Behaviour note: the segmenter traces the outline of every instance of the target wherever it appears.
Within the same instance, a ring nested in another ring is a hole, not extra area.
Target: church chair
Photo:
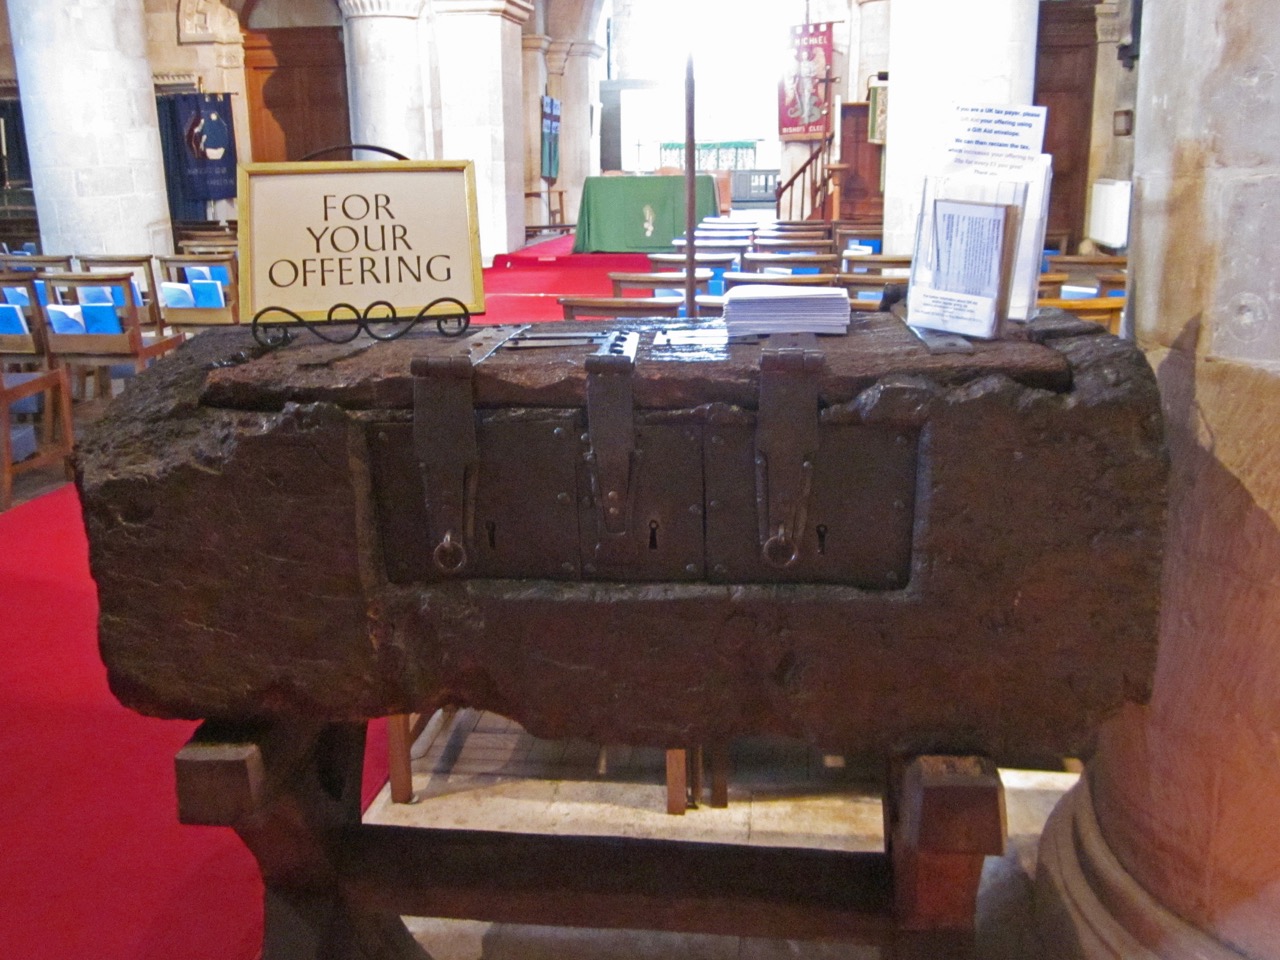
[[[219,252],[205,255],[186,254],[159,258],[161,273],[161,308],[165,326],[174,331],[196,332],[206,328],[240,323],[237,258],[233,253]]]
[[[727,270],[737,266],[739,259],[735,252],[724,252],[704,251],[700,249],[695,251],[695,268],[702,268]],[[687,262],[686,255],[682,253],[649,253],[648,258],[655,269],[684,269]]]
[[[74,270],[73,256],[37,255],[13,253],[5,255],[0,255],[0,271],[9,272],[34,272],[53,271],[70,272]]]
[[[747,272],[765,272],[771,269],[784,268],[791,272],[796,268],[802,268],[805,272],[834,273],[840,268],[840,258],[835,254],[826,253],[822,254],[774,252],[746,252],[742,259],[742,271]]]
[[[806,274],[783,274],[739,271],[725,272],[724,279],[726,290],[735,286],[751,284],[758,285],[815,286],[841,286],[837,279],[838,275],[828,273]]]
[[[1093,298],[1043,298],[1037,300],[1037,308],[1058,308],[1074,315],[1080,319],[1100,323],[1112,334],[1117,334],[1127,301],[1127,296],[1108,296]]]
[[[95,375],[98,397],[110,398],[112,381],[141,371],[154,360],[177,347],[182,341],[182,335],[162,335],[147,329],[143,306],[136,301],[132,272],[123,271],[116,273],[51,273],[42,275],[47,287],[48,304],[43,306],[46,324],[48,352],[52,366],[90,369]]]
[[[1069,280],[1068,273],[1062,273],[1042,273],[1038,275],[1038,285],[1037,298],[1063,298],[1063,285]]]
[[[860,273],[876,273],[902,277],[912,264],[912,255],[863,254],[846,250],[840,253],[843,260],[843,268],[845,272]]]
[[[1097,274],[1097,296],[1106,297],[1125,294],[1127,290],[1127,272],[1106,272]]]
[[[754,252],[804,252],[820,254],[832,252],[833,247],[830,237],[815,236],[807,238],[800,238],[795,234],[773,237],[757,233],[750,248]]]
[[[562,306],[564,319],[573,320],[588,317],[600,318],[609,317],[644,318],[651,317],[674,318],[679,317],[684,304],[684,296],[630,297],[609,297],[568,296],[558,298],[558,303]]]
[[[608,273],[608,277],[612,284],[613,298],[625,297],[624,290],[641,288],[649,291],[652,296],[655,290],[668,289],[683,291],[687,274],[681,270],[674,271],[636,272],[617,271]],[[705,293],[713,276],[713,270],[704,268],[700,269],[695,268],[694,275],[696,291]]]
[[[47,369],[36,372],[3,375],[0,381],[0,505],[0,511],[8,509],[12,502],[15,477],[27,471],[62,464],[71,478],[69,460],[74,440],[70,395],[66,371],[61,369]],[[33,400],[38,402],[38,412],[24,415],[19,412],[29,408]]]
[[[44,315],[40,308],[40,294],[36,284],[36,274],[32,272],[0,273],[0,291],[3,295],[3,302],[0,306],[0,370],[12,367],[21,369],[48,368],[48,358]]]
[[[159,297],[159,290],[152,256],[147,254],[134,255],[80,255],[76,258],[85,272],[107,272],[116,273],[126,269],[134,274],[134,297],[142,304],[145,328],[158,334],[163,332],[164,324]]]

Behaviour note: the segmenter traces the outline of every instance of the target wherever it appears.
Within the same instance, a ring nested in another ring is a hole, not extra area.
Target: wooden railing
[[[834,138],[830,135],[815,143],[808,158],[777,191],[776,211],[778,220],[802,220],[826,217],[830,185],[828,167]]]

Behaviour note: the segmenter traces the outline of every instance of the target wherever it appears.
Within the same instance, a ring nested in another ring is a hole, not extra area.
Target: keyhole
[[[816,530],[818,541],[818,551],[820,555],[825,555],[826,541],[828,529],[825,524],[818,524]]]
[[[658,537],[657,533],[659,525],[657,521],[654,520],[649,523],[649,550],[658,550]]]
[[[485,525],[489,547],[492,549],[496,549],[496,522],[491,520],[485,522]]]

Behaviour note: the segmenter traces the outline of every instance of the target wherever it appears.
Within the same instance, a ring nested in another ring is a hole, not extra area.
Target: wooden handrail
[[[777,191],[776,212],[779,220],[809,219],[815,211],[824,212],[829,184],[827,169],[831,149],[834,142],[834,135],[828,134],[812,148],[810,156]],[[801,200],[800,213],[796,214],[797,192]],[[784,201],[787,209],[784,216]]]

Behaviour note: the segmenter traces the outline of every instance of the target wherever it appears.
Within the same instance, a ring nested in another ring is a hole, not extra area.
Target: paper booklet
[[[729,289],[724,296],[724,321],[730,337],[786,332],[806,332],[832,334],[847,333],[850,316],[849,295],[843,287],[811,287],[776,284],[743,284]]]

